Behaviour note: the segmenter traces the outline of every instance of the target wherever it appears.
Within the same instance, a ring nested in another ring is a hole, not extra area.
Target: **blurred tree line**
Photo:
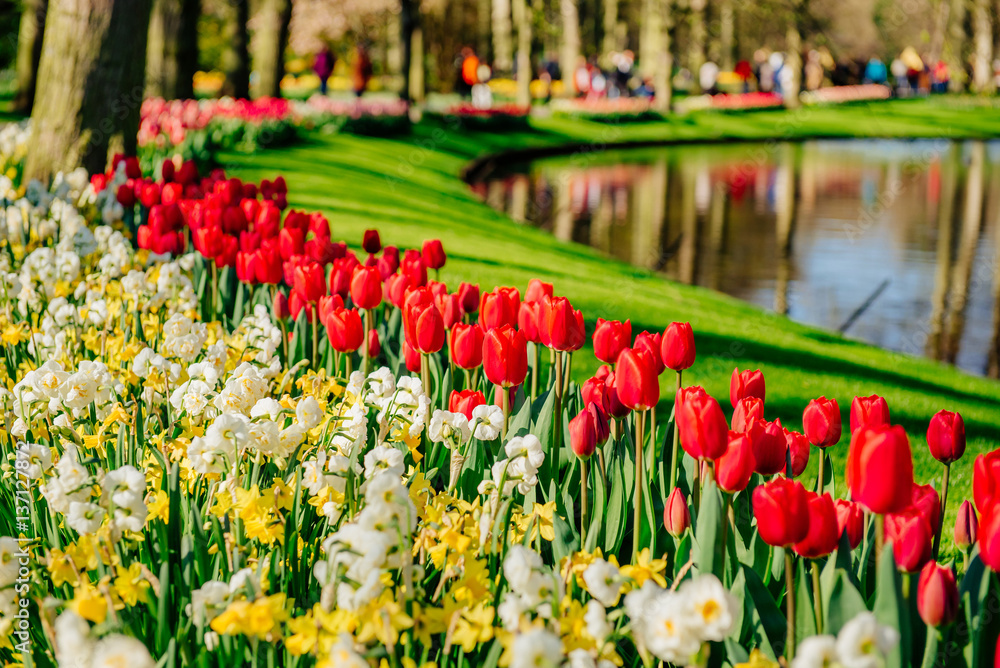
[[[995,54],[1000,52],[996,0],[18,0],[0,0],[0,28],[8,38],[0,42],[0,63],[16,62],[18,82],[17,109],[34,111],[35,150],[27,166],[29,175],[47,176],[57,169],[80,164],[100,170],[110,150],[133,151],[139,110],[143,97],[187,98],[193,96],[196,71],[218,70],[224,73],[223,93],[239,97],[281,95],[286,59],[293,55],[308,60],[325,46],[343,59],[357,43],[366,45],[377,73],[388,79],[404,99],[420,101],[428,89],[450,92],[459,78],[460,52],[469,47],[501,77],[515,78],[518,102],[530,103],[529,84],[543,64],[572,90],[571,75],[584,59],[610,70],[615,52],[633,50],[639,75],[658,91],[656,105],[668,109],[672,75],[680,66],[692,73],[692,89],[697,92],[699,67],[708,60],[727,70],[765,49],[783,51],[794,77],[785,99],[796,104],[804,53],[823,48],[838,62],[857,65],[874,56],[890,59],[911,46],[931,65],[941,59],[949,65],[953,90],[993,91]]]

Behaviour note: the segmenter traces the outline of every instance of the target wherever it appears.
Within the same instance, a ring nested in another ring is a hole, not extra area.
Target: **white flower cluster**
[[[78,668],[107,668],[113,666],[129,666],[129,668],[154,668],[155,663],[144,643],[135,638],[118,634],[110,634],[99,639],[95,638],[87,621],[71,610],[67,610],[58,617],[55,623],[55,646],[56,658],[60,666]]]
[[[270,378],[276,377],[282,370],[282,364],[278,354],[282,340],[282,333],[280,328],[274,324],[266,307],[259,304],[254,308],[253,313],[243,318],[236,333],[244,336],[248,348],[257,351],[252,360],[261,368],[263,374]]]
[[[687,581],[676,591],[661,588],[651,580],[647,580],[641,588],[626,595],[624,605],[631,622],[632,632],[640,651],[649,653],[663,661],[680,665],[688,665],[706,641],[722,641],[732,629],[738,603],[714,575],[705,574]]]
[[[199,588],[192,591],[191,601],[185,608],[185,613],[197,627],[206,628],[212,620],[224,611],[230,603],[243,597],[254,598],[263,593],[259,573],[249,568],[243,568],[233,574],[228,582],[213,580],[207,582]]]
[[[12,620],[19,610],[18,601],[23,594],[15,584],[19,577],[20,559],[26,558],[27,554],[21,547],[19,540],[14,537],[2,536],[0,540],[0,613],[4,619],[8,621]],[[3,629],[0,625],[0,629],[6,634],[8,627]]]
[[[798,648],[796,655],[791,664],[791,668],[878,668],[883,665],[885,657],[899,642],[899,633],[893,628],[879,624],[873,613],[865,611],[857,615],[843,626],[837,636],[827,635],[819,635],[805,639]]]
[[[23,437],[36,421],[55,417],[54,425],[71,428],[73,419],[78,418],[93,405],[98,419],[102,419],[109,413],[112,397],[125,391],[122,383],[113,377],[103,363],[87,360],[81,361],[73,373],[65,371],[60,363],[50,360],[37,369],[29,371],[11,390],[11,406],[14,419],[12,434],[18,438]]]
[[[491,479],[481,482],[478,489],[481,494],[500,494],[504,497],[509,497],[516,488],[521,494],[528,494],[538,483],[537,474],[545,458],[540,441],[536,436],[529,434],[522,437],[515,437],[509,440],[504,447],[506,458],[495,462],[491,470]]]
[[[357,517],[326,538],[323,543],[326,559],[315,564],[313,574],[321,587],[321,605],[328,611],[335,607],[356,612],[380,595],[384,587],[382,575],[388,570],[408,567],[409,547],[400,543],[400,535],[410,536],[417,526],[417,512],[406,487],[398,475],[391,472],[381,472],[368,481],[364,498],[365,505]]]

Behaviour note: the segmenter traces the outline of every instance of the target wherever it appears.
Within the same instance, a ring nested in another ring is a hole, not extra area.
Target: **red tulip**
[[[787,449],[790,456],[791,464],[791,473],[792,477],[799,477],[805,470],[808,464],[810,452],[810,445],[806,437],[801,433],[785,429],[783,429]]]
[[[422,248],[422,256],[425,266],[432,269],[438,270],[445,265],[446,257],[441,241],[437,239],[425,241]]]
[[[654,367],[658,376],[661,375],[666,368],[662,360],[661,351],[662,336],[660,332],[654,332],[642,331],[636,337],[633,347],[638,350],[643,350],[649,354],[653,362]]]
[[[885,514],[884,540],[893,542],[893,552],[897,566],[901,571],[910,572],[915,572],[921,569],[931,558],[933,535],[930,525],[925,517],[918,509],[910,508],[902,512]]]
[[[538,303],[525,301],[520,304],[518,318],[518,327],[524,334],[527,341],[537,344],[541,343],[541,340],[538,325]]]
[[[302,230],[285,227],[278,234],[280,252],[283,259],[288,260],[295,256],[304,255],[304,233]]]
[[[610,417],[617,418],[623,418],[629,414],[630,409],[622,403],[618,393],[618,385],[615,373],[611,369],[608,365],[602,365],[598,370],[593,380],[598,381],[603,384],[601,390],[604,394],[607,400],[607,412]]]
[[[370,359],[374,359],[378,357],[381,351],[381,346],[377,330],[373,328],[368,331],[368,356]]]
[[[898,512],[907,508],[911,502],[913,479],[912,455],[906,433],[901,426],[860,427],[853,435],[849,451],[846,472],[846,481],[853,499],[865,506],[872,512],[878,514]]]
[[[730,396],[732,406],[735,408],[740,399],[750,396],[757,397],[763,402],[765,399],[765,382],[763,374],[760,370],[756,370],[752,371],[748,370],[741,372],[736,368],[733,372],[731,379]]]
[[[404,339],[402,347],[407,370],[413,373],[420,373],[422,369],[422,357],[420,351],[414,348]]]
[[[126,209],[134,208],[136,199],[134,189],[128,186],[128,184],[121,184],[118,188],[116,196],[117,201]]]
[[[754,515],[757,521],[757,528],[762,540],[769,545],[787,547],[798,543],[806,538],[809,533],[809,504],[805,488],[798,482],[784,477],[780,477],[755,488],[752,501]]]
[[[571,447],[575,455],[582,459],[587,459],[593,455],[596,450],[598,444],[602,442],[601,435],[606,440],[608,432],[607,419],[603,411],[597,404],[591,403],[569,422],[569,431]]]
[[[450,351],[452,360],[457,367],[464,369],[474,369],[480,366],[483,360],[483,350],[484,334],[479,324],[468,324],[456,323],[451,331]]]
[[[977,542],[978,534],[979,521],[974,507],[968,500],[964,500],[959,509],[954,528],[954,539],[957,546],[964,550],[969,548]]]
[[[725,417],[717,401],[697,385],[679,389],[675,396],[675,413],[680,443],[685,452],[697,460],[705,459],[714,460],[724,455],[727,451],[729,444],[729,432]]]
[[[959,603],[959,594],[953,570],[929,561],[924,567],[921,572],[918,584],[917,600],[919,616],[929,627],[937,627],[951,623],[957,615]]]
[[[863,537],[864,529],[864,512],[862,508],[859,504],[843,499],[838,499],[834,502],[837,514],[838,526],[838,535],[847,534],[848,542],[852,550],[856,548],[860,544]]]
[[[546,297],[551,298],[554,296],[553,284],[542,282],[540,279],[534,278],[529,281],[524,298],[525,301],[540,302]]]
[[[236,258],[236,270],[237,278],[240,282],[247,283],[252,285],[256,283],[256,276],[253,270],[252,261],[253,253],[238,251]],[[140,240],[140,247],[143,247]]]
[[[927,440],[929,449],[933,457],[944,464],[949,464],[959,459],[964,454],[966,443],[964,421],[959,413],[943,410],[935,414],[931,420],[927,432]]]
[[[288,300],[286,296],[280,291],[276,291],[275,294],[272,305],[272,313],[276,319],[281,320],[287,319],[290,315]]]
[[[403,321],[405,338],[412,348],[421,353],[426,354],[435,353],[443,347],[445,340],[445,332],[442,318],[440,313],[433,303],[426,303],[408,302],[405,306],[403,313]]]
[[[1000,449],[977,456],[974,462],[973,477],[973,496],[976,507],[980,514],[984,514],[987,507],[1000,500]]]
[[[338,352],[352,352],[358,350],[364,342],[364,330],[360,313],[355,309],[339,308],[328,314],[326,322],[327,332],[331,347]]]
[[[382,302],[382,282],[380,273],[376,267],[369,267],[359,266],[354,269],[350,285],[351,299],[356,307],[363,310],[368,310],[376,307]]]
[[[835,399],[828,399],[822,397],[810,401],[803,413],[803,429],[809,442],[821,448],[830,447],[839,441],[842,433],[841,416],[838,405]]]
[[[651,358],[647,353],[626,348],[620,355],[616,367],[616,379],[618,395],[623,405],[633,410],[644,411],[654,407],[659,400],[659,383]]]
[[[514,329],[509,325],[504,325],[486,332],[483,345],[483,363],[486,376],[491,383],[507,388],[523,384],[527,372],[527,356],[526,341],[522,333]]]
[[[675,537],[681,537],[691,524],[691,519],[687,501],[684,496],[679,487],[675,487],[668,497],[665,504],[663,518],[665,527],[668,533]]]
[[[463,282],[459,287],[458,293],[464,313],[469,314],[475,313],[479,309],[480,293],[478,284],[471,284]]]
[[[941,511],[941,502],[940,497],[932,485],[922,485],[914,484],[911,491],[912,506],[920,511],[927,520],[931,528],[932,533],[936,534],[940,527],[942,518]]]
[[[807,491],[808,501],[808,533],[806,537],[794,545],[794,551],[802,557],[813,559],[828,555],[836,549],[839,542],[840,533],[837,514],[832,498],[827,494],[820,495]]]
[[[406,293],[414,285],[406,274],[394,274],[385,279],[385,290],[388,301],[398,308],[402,309],[405,302]]]
[[[1000,505],[994,503],[989,505],[981,515],[978,528],[978,541],[980,548],[980,556],[984,564],[995,572],[1000,572]]]
[[[581,348],[585,340],[585,330],[582,312],[573,308],[568,299],[564,297],[544,298],[540,303],[538,315],[539,336],[543,344],[558,351],[573,351]]]
[[[405,251],[404,255],[401,262],[401,271],[408,276],[411,282],[417,286],[424,286],[427,282],[427,268],[423,261],[420,251],[410,249]]]
[[[492,292],[484,293],[481,298],[479,308],[479,323],[485,332],[493,328],[497,328],[507,325],[513,327],[517,326],[520,301],[520,295],[516,288],[501,287]]]
[[[754,472],[755,464],[751,442],[745,434],[729,431],[728,436],[728,443],[726,451],[715,461],[716,475],[716,482],[722,490],[734,494],[744,490],[747,486]]]
[[[752,444],[756,466],[756,472],[766,476],[776,474],[786,470],[788,445],[783,428],[779,420],[772,422],[761,420],[756,420],[746,428],[746,433]]]
[[[379,231],[376,229],[369,229],[364,232],[363,237],[362,246],[365,251],[370,254],[376,254],[382,249]]]
[[[307,301],[293,288],[289,295],[288,302],[291,318],[297,321],[301,313],[305,311],[307,322],[313,322],[314,317],[317,317],[316,310],[316,305]]]
[[[345,307],[343,299],[338,295],[326,295],[319,298],[318,306],[319,322],[325,325],[328,317],[334,311]]]
[[[463,318],[464,312],[462,311],[460,299],[457,294],[445,294],[436,298],[435,303],[442,316],[443,321],[446,329],[450,330],[455,324],[461,322]]]
[[[663,333],[661,345],[661,358],[665,366],[675,371],[682,371],[691,367],[695,361],[696,351],[692,328],[689,323],[682,323],[674,322],[669,325]]]
[[[449,411],[453,413],[461,413],[465,415],[467,419],[473,420],[472,412],[478,406],[486,404],[486,398],[482,392],[469,389],[459,391],[452,391],[449,400]]]
[[[359,265],[357,259],[352,255],[347,256],[336,260],[334,260],[330,274],[329,285],[331,294],[337,294],[346,299],[350,293],[351,285],[351,280],[354,274],[355,270]]]
[[[888,426],[890,418],[887,403],[883,397],[876,395],[866,397],[855,397],[851,406],[850,422],[852,435],[860,426]]]
[[[764,406],[763,401],[756,397],[745,397],[738,402],[734,409],[732,420],[732,431],[745,432],[754,421],[764,419]]]
[[[325,278],[323,268],[317,263],[310,261],[297,265],[293,271],[293,286],[296,292],[305,300],[309,302],[317,302],[320,296],[326,294]]]
[[[623,323],[619,321],[611,321],[598,318],[596,328],[593,335],[594,353],[598,359],[610,364],[614,364],[622,350],[631,346],[631,324],[628,319]]]

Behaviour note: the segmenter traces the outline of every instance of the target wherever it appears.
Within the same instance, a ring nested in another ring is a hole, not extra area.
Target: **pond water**
[[[1000,237],[997,220],[1000,209],[1000,142],[847,140],[786,143],[683,146],[577,154],[508,166],[474,187],[487,203],[518,221],[543,228],[560,239],[590,245],[611,256],[685,283],[706,286],[808,323],[891,349],[950,362],[974,374],[998,375],[998,329],[1000,325]]]

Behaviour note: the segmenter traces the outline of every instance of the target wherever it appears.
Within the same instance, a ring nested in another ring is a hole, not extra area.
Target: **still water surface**
[[[615,258],[656,271],[681,282],[708,287],[803,321],[887,348],[947,361],[975,374],[998,375],[998,328],[1000,324],[1000,238],[997,221],[1000,210],[1000,142],[897,141],[851,140],[638,149],[546,159],[510,167],[474,187],[490,205],[519,221],[545,229],[560,239],[590,245]]]

